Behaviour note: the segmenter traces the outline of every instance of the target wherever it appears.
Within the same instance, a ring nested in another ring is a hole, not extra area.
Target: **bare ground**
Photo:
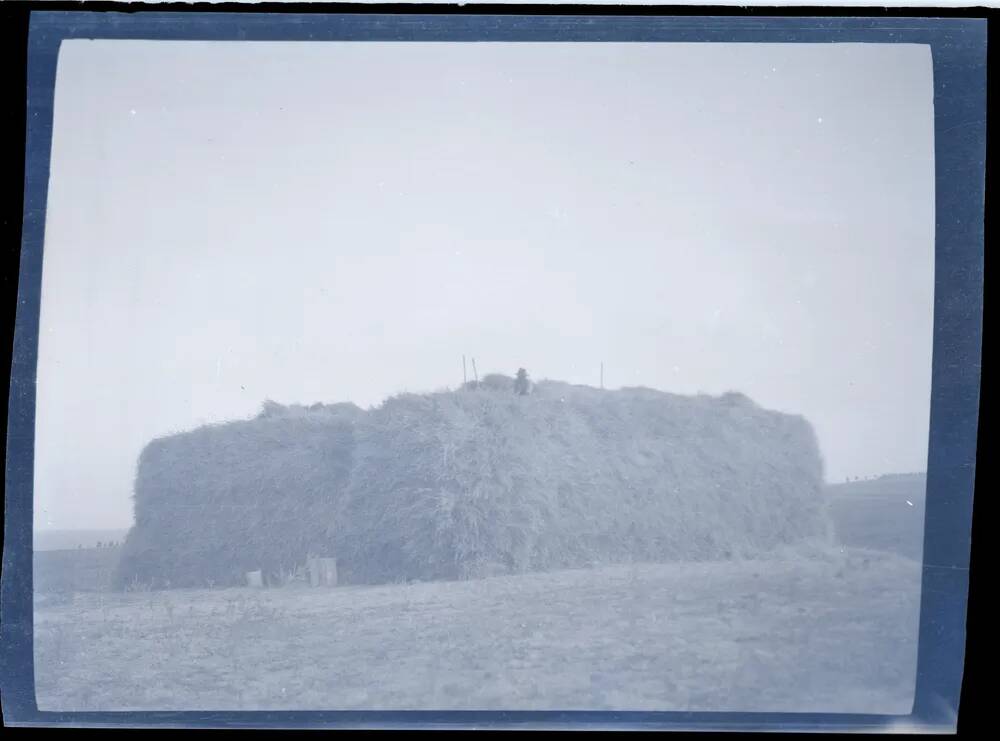
[[[35,602],[36,691],[40,710],[353,709],[576,709],[910,713],[914,688],[921,566],[915,561],[887,553],[849,549],[801,554],[754,562],[622,566],[459,582],[370,587],[198,590],[120,594],[80,593],[64,604]]]

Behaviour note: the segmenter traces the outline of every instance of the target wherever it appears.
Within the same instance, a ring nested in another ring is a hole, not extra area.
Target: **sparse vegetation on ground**
[[[645,564],[451,582],[313,589],[308,588],[183,590],[76,595],[71,603],[36,607],[35,636],[37,697],[42,710],[403,709],[595,709],[909,713],[915,676],[920,567],[916,562],[877,552],[816,549],[813,553],[785,552],[770,560],[695,564]]]

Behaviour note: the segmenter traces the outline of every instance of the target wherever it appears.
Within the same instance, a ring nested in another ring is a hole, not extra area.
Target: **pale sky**
[[[527,368],[531,376],[597,385],[603,360],[606,387],[642,385],[677,393],[743,391],[761,405],[806,416],[816,428],[829,479],[926,469],[932,338],[934,206],[932,77],[929,47],[915,45],[833,44],[198,42],[73,40],[62,44],[56,84],[54,138],[46,222],[37,396],[35,523],[38,528],[126,527],[131,523],[134,464],[145,443],[164,434],[256,414],[263,401],[377,403],[391,393],[453,387],[462,381],[461,355],[475,356],[481,374]]]

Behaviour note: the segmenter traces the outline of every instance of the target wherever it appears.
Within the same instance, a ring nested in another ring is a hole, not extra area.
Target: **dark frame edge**
[[[766,713],[627,713],[623,722],[599,722],[606,714],[596,711],[552,712],[405,711],[376,713],[386,720],[363,723],[377,711],[240,712],[226,711],[220,715],[244,717],[220,721],[218,714],[197,712],[141,713],[150,723],[129,724],[133,727],[197,727],[208,728],[259,727],[257,720],[278,727],[404,727],[407,722],[453,727],[550,728],[582,721],[595,728],[633,727],[750,730],[815,730],[820,721],[833,730],[872,730],[911,725],[922,731],[947,732],[955,729],[956,717],[949,708],[957,707],[963,668],[965,625],[928,623],[921,603],[921,631],[948,629],[959,639],[956,683],[955,641],[950,642],[948,651],[925,651],[926,641],[921,641],[920,662],[946,660],[949,671],[936,675],[918,674],[914,711],[910,716],[851,716],[835,714],[802,714]],[[942,182],[948,184],[941,156],[942,142],[964,137],[966,153],[975,148],[978,161],[985,162],[985,120],[957,131],[937,109],[938,61],[935,57],[935,136],[938,219],[936,237],[934,391],[932,398],[930,452],[956,446],[966,453],[963,460],[953,465],[935,464],[929,455],[928,488],[945,487],[971,493],[974,487],[982,347],[982,264],[985,179],[974,184],[979,188],[976,200],[965,203],[964,214],[972,213],[974,218],[960,236],[945,230],[941,216],[958,202],[942,196]],[[30,44],[46,47],[49,61],[28,69],[28,108],[23,211],[24,219],[8,417],[7,482],[32,481],[33,469],[23,461],[33,460],[34,396],[34,370],[37,359],[38,311],[21,308],[40,293],[41,259],[53,105],[51,94],[46,105],[32,98],[32,91],[54,87],[56,59],[61,37],[51,35],[48,18],[65,18],[66,13],[47,3],[31,16]],[[6,507],[3,561],[5,574],[0,599],[4,617],[2,649],[5,661],[25,660],[31,668],[31,601],[19,605],[14,594],[31,594],[31,572],[16,573],[14,553],[31,552],[31,494],[29,485],[27,513]],[[29,694],[3,672],[3,711],[8,726],[44,726],[71,723],[80,727],[115,727],[133,713],[60,713],[37,710],[33,691]],[[968,593],[969,557],[941,551],[929,529],[925,530],[925,554],[923,594],[941,590],[946,601],[962,600],[962,618]],[[971,291],[979,293],[976,307],[955,316],[937,289],[941,275],[949,273],[941,247],[944,240],[980,249],[978,262],[971,271],[968,264],[955,266]],[[953,501],[946,510],[943,500],[928,501],[927,520],[941,515],[954,528],[971,531],[972,494],[956,514]],[[972,31],[971,49],[986,38],[986,23],[978,18],[947,24],[964,35]],[[953,381],[949,350],[963,353],[970,366],[958,387],[944,382]],[[233,12],[233,4],[183,6],[172,2],[168,9],[202,10],[209,17]],[[404,6],[407,15],[445,16],[457,6]],[[741,9],[715,6],[722,14],[698,13],[708,17],[759,17],[759,13],[737,13]],[[589,6],[586,16],[648,15],[640,12],[605,13],[611,6]],[[956,327],[968,329],[959,347],[940,345]],[[903,14],[865,14],[866,9],[845,8],[853,18],[894,18]],[[27,167],[28,157],[44,148],[44,172]],[[956,411],[963,411],[971,424],[940,427],[940,419],[954,419]],[[540,6],[505,6],[503,16],[526,15]],[[481,17],[497,6],[460,7],[461,13]],[[352,5],[352,14],[367,15],[387,6]],[[965,100],[965,112],[986,104],[984,96]],[[986,48],[982,45],[976,67],[985,79]],[[261,6],[235,6],[245,13],[272,12]],[[126,14],[127,19],[149,15],[145,6]],[[309,4],[307,13],[330,12],[327,8]],[[305,722],[284,724],[280,718],[293,715]],[[94,3],[111,9],[122,10],[121,3]],[[299,6],[279,3],[282,13]],[[779,16],[789,15],[784,8],[770,8]],[[78,12],[91,16],[97,8]],[[746,721],[733,721],[733,715],[743,716]],[[27,654],[18,647],[27,641]],[[970,142],[970,132],[980,138]],[[33,690],[33,674],[27,679]]]

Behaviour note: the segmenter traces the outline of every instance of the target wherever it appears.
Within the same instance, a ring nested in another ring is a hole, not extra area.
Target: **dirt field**
[[[282,709],[617,709],[909,713],[914,685],[919,597],[919,564],[896,555],[854,550],[792,554],[778,561],[628,566],[460,582],[371,587],[199,590],[122,594],[75,594],[62,604],[36,604],[36,676],[38,704],[45,710]]]

